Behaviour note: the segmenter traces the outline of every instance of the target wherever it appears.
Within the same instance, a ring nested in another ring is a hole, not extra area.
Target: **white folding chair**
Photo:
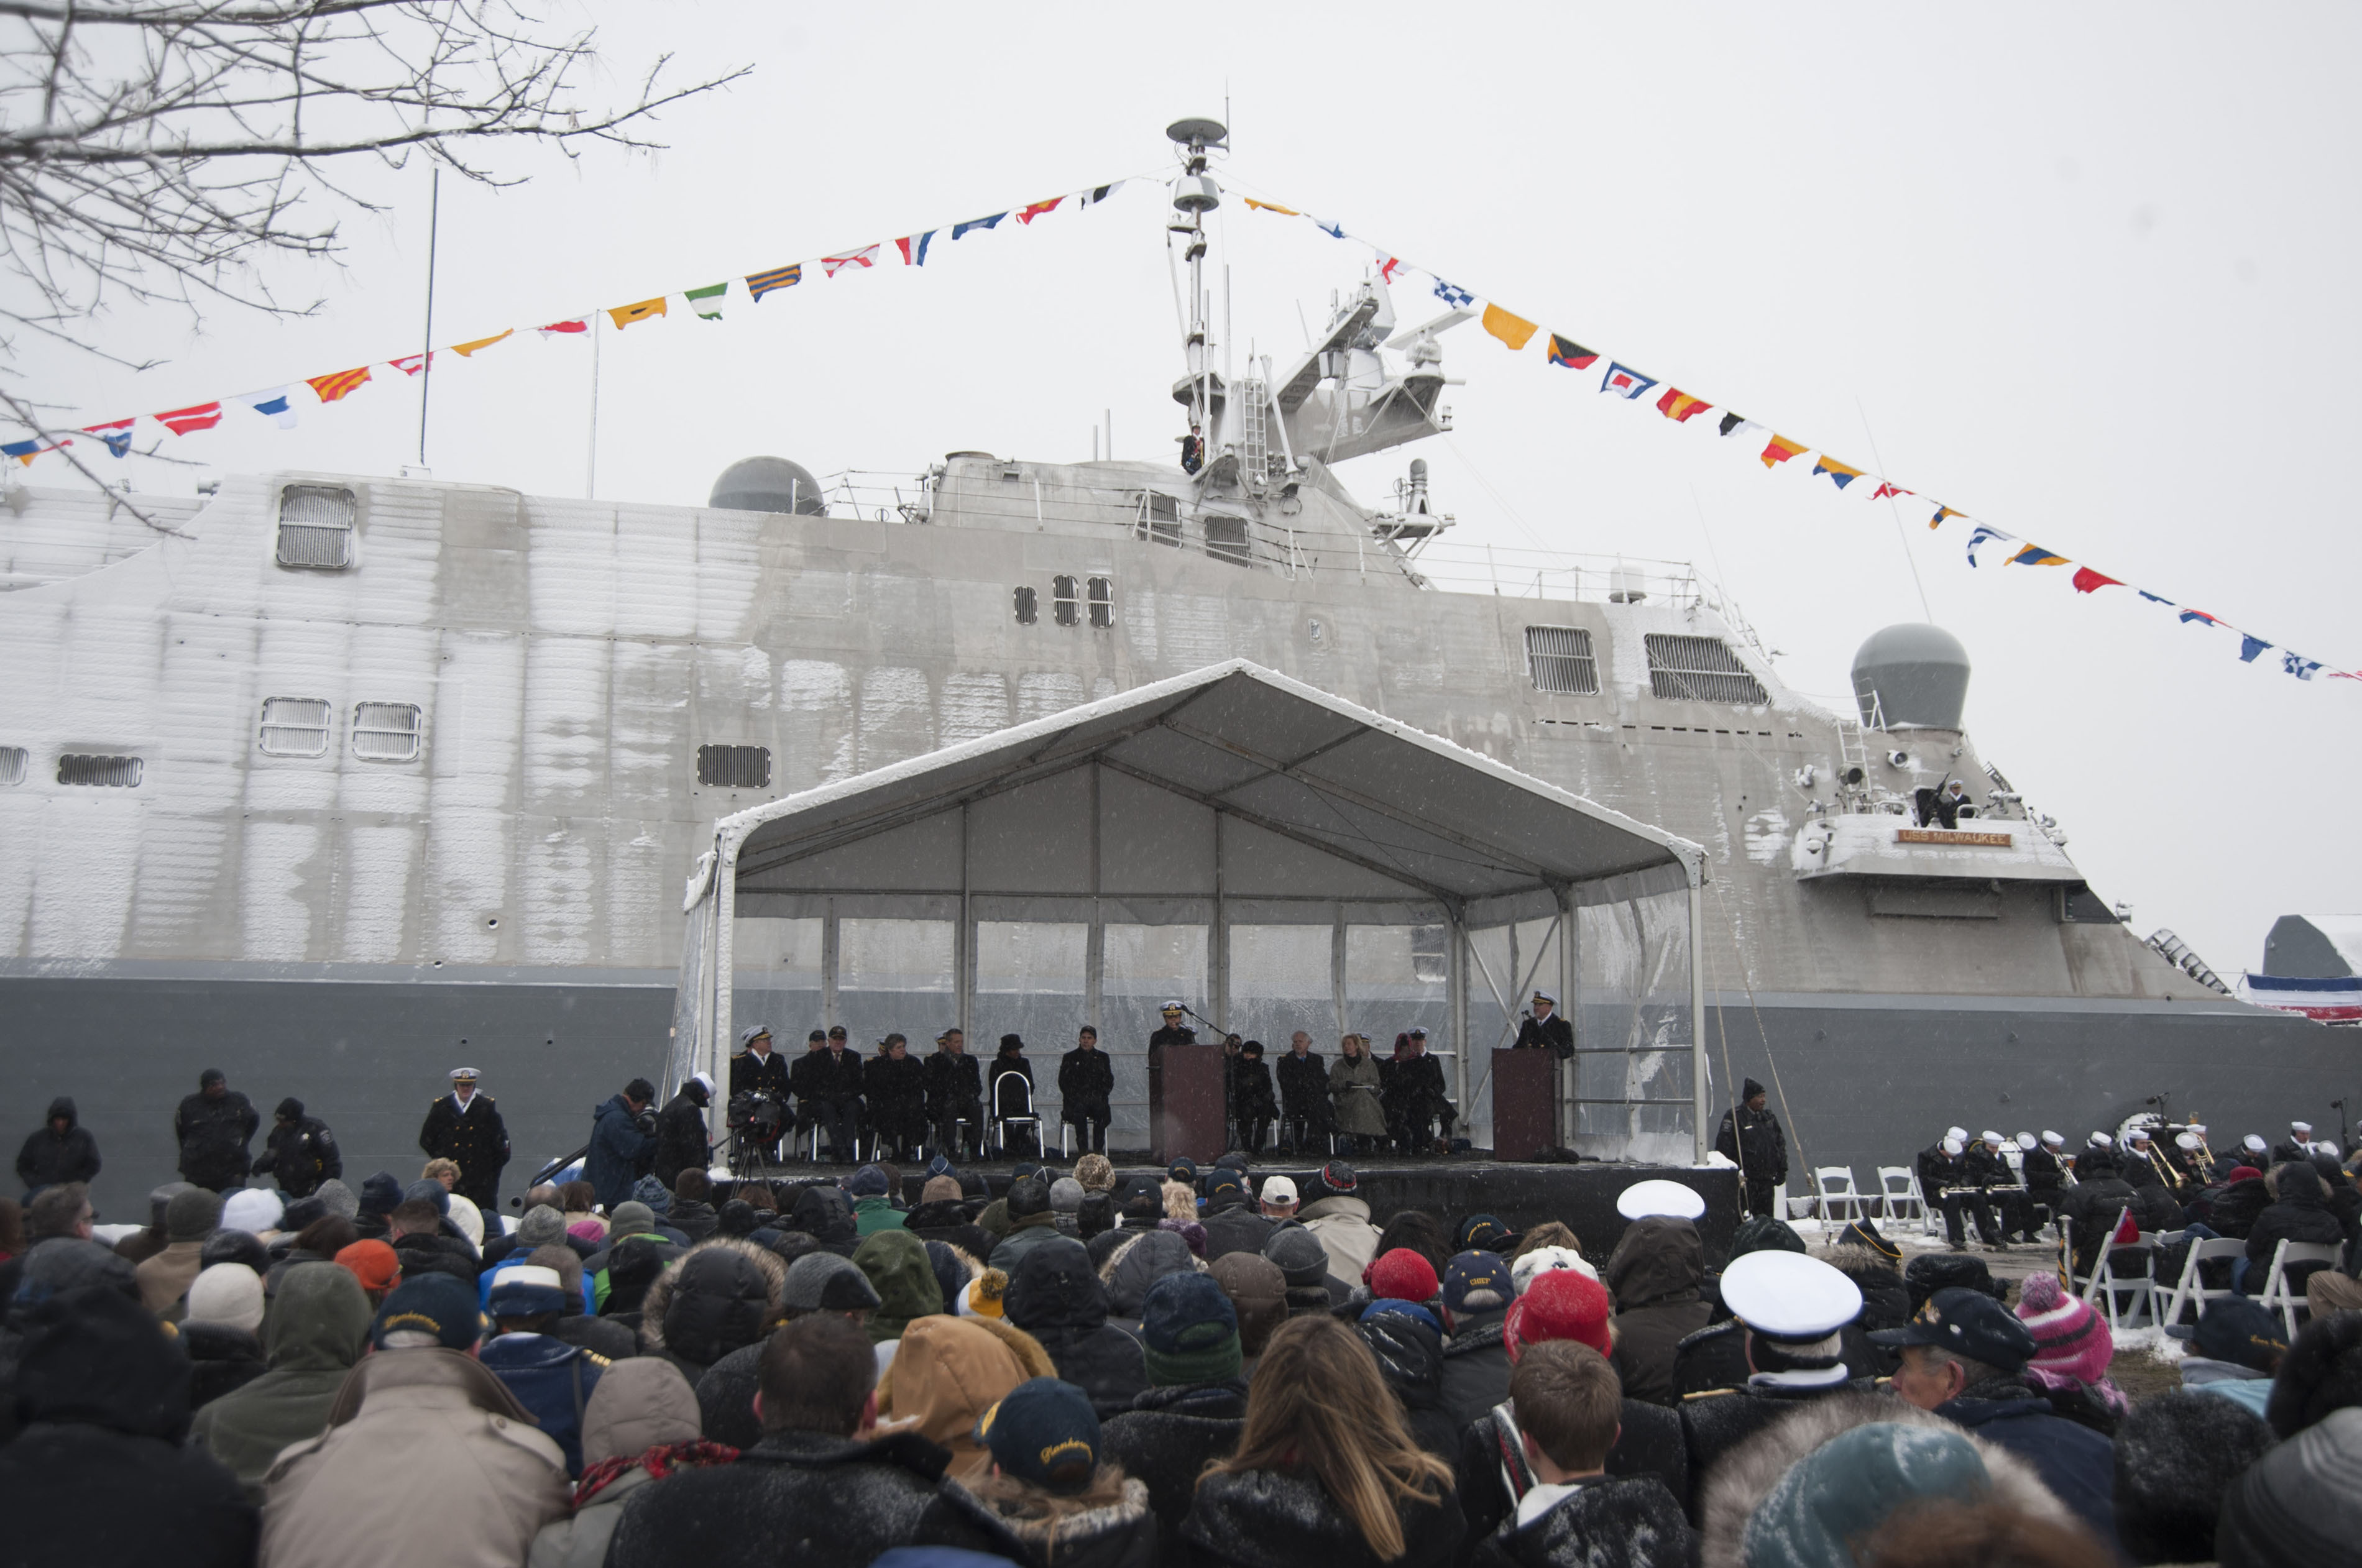
[[[2277,1309],[2281,1314],[2288,1335],[2292,1342],[2297,1331],[2296,1313],[2307,1306],[2307,1298],[2301,1288],[2292,1290],[2285,1271],[2290,1264],[2315,1263],[2335,1268],[2343,1248],[2341,1243],[2295,1243],[2283,1238],[2277,1245],[2264,1286],[2255,1299],[2268,1310]]]
[[[1857,1190],[1849,1166],[1815,1167],[1814,1175],[1816,1214],[1825,1226],[1834,1219],[1833,1207],[1843,1206],[1848,1222],[1863,1218],[1867,1199]]]
[[[2180,1323],[2184,1310],[2193,1306],[2202,1320],[2208,1302],[2238,1294],[2227,1285],[2218,1288],[2205,1286],[2201,1265],[2207,1261],[2234,1259],[2244,1255],[2246,1243],[2237,1238],[2201,1238],[2191,1243],[2180,1278],[2167,1296],[2165,1307],[2155,1320],[2162,1326],[2170,1328]]]
[[[1006,1153],[1008,1128],[1012,1125],[1032,1127],[1037,1149],[1041,1146],[1041,1119],[1033,1105],[1032,1082],[1022,1074],[1012,1070],[1000,1073],[993,1080],[990,1094],[994,1113],[989,1120],[989,1130],[996,1160]],[[1024,1110],[1015,1114],[999,1114],[1003,1087],[1013,1082],[1021,1088]]]
[[[1908,1166],[1880,1166],[1876,1171],[1881,1188],[1879,1219],[1887,1221],[1915,1218],[1925,1220],[1926,1207],[1919,1190],[1915,1169]]]
[[[2116,1240],[2129,1209],[2124,1208],[2107,1227],[2088,1276],[2078,1282],[2078,1295],[2088,1305],[2105,1312],[2112,1332],[2123,1327],[2126,1315],[2137,1320],[2150,1290],[2154,1252],[2154,1241],[2121,1242]],[[2145,1273],[2136,1275],[2119,1275],[2114,1259],[2119,1251],[2142,1251],[2145,1254]],[[2124,1290],[2134,1293],[2134,1312],[2125,1313],[2117,1298]]]

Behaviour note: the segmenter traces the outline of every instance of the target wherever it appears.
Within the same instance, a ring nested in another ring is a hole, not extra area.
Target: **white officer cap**
[[[1537,988],[1532,996],[1532,1000],[1539,1002],[1547,1002],[1555,1007],[1560,1000],[1555,995],[1547,989]]]
[[[2038,1142],[2035,1134],[2030,1132],[2022,1132],[2015,1135],[2014,1142],[2022,1151],[2030,1153],[2036,1149]]]
[[[2314,1153],[2335,1157],[2338,1154],[2338,1149],[2334,1143],[2324,1140],[2314,1143],[2312,1147]]]
[[[2063,1136],[2053,1131],[2046,1130],[2041,1135],[2041,1143],[2052,1148],[2063,1147]]]
[[[1855,1283],[1831,1264],[1810,1256],[1781,1251],[1749,1253],[1731,1262],[1722,1275],[1721,1293],[1725,1304],[1746,1327],[1766,1339],[1806,1344],[1827,1337],[1857,1319],[1862,1309],[1862,1295]]]
[[[2259,1134],[2248,1134],[2243,1140],[2243,1148],[2251,1154],[2261,1154],[2267,1153],[2268,1147],[2266,1141]]]
[[[1655,1217],[1670,1217],[1694,1220],[1705,1213],[1705,1199],[1696,1190],[1680,1183],[1664,1179],[1648,1179],[1624,1188],[1617,1201],[1617,1212],[1628,1220]]]
[[[748,1026],[742,1031],[739,1037],[739,1042],[742,1048],[749,1047],[756,1038],[769,1035],[771,1031],[768,1025],[764,1023],[756,1023]]]
[[[1161,1005],[1160,1011],[1169,1012],[1185,1010],[1183,1003],[1176,999],[1168,999]]]
[[[1941,1147],[1948,1155],[1957,1156],[1963,1153],[1966,1145],[1962,1139],[1953,1136],[1947,1136],[1942,1142]]]
[[[1409,1038],[1424,1040],[1428,1037],[1428,1031],[1421,1027],[1414,1027],[1407,1032]]]
[[[1948,1128],[1945,1134],[1946,1138],[1958,1140],[1965,1143],[1969,1135],[1965,1128],[1955,1125]]]
[[[2292,1132],[2302,1137],[2309,1137],[2313,1129],[2311,1123],[2301,1121],[2292,1121],[2290,1125]]]
[[[1994,1131],[1987,1130],[1981,1134],[1981,1139],[1991,1148],[1997,1150],[2005,1141],[2003,1134]]]
[[[2191,1132],[2203,1137],[2208,1130],[2205,1125],[2192,1121],[2187,1124],[2187,1130]]]
[[[473,1067],[459,1067],[452,1070],[449,1075],[451,1081],[471,1083],[476,1082],[480,1077],[479,1070]]]
[[[2179,1148],[2187,1152],[2193,1152],[2202,1147],[2202,1142],[2194,1132],[2185,1132],[2176,1137],[2176,1143]]]
[[[710,1096],[715,1090],[716,1081],[710,1073],[701,1071],[692,1075],[690,1080],[701,1086]]]

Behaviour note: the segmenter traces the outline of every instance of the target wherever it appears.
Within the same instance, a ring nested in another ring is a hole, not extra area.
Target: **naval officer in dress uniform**
[[[450,1072],[451,1092],[432,1101],[419,1137],[419,1147],[431,1158],[449,1158],[460,1167],[461,1176],[455,1189],[488,1215],[497,1214],[497,1194],[501,1174],[511,1156],[510,1140],[493,1099],[478,1091],[479,1070],[463,1066]]]
[[[1850,1380],[1842,1355],[1841,1331],[1862,1312],[1862,1295],[1853,1281],[1829,1264],[1800,1253],[1769,1250],[1742,1255],[1726,1268],[1719,1285],[1723,1301],[1742,1327],[1749,1376],[1745,1387],[1689,1395],[1679,1408],[1692,1476],[1705,1477],[1720,1457],[1743,1440],[1804,1402],[1854,1389],[1870,1390],[1871,1380]]]
[[[1536,989],[1531,998],[1531,1011],[1522,1021],[1512,1048],[1522,1049],[1546,1048],[1554,1051],[1562,1061],[1571,1057],[1574,1048],[1573,1033],[1570,1021],[1556,1012],[1557,998],[1547,989]]]

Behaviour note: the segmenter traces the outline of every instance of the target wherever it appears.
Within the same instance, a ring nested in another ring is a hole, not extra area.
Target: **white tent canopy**
[[[1687,906],[1681,1001],[1696,1016],[1695,896],[1704,867],[1699,847],[1511,769],[1491,759],[1244,661],[1230,661],[745,811],[718,823],[714,853],[692,878],[674,1068],[723,1073],[747,968],[733,956],[740,921],[817,922],[822,1011],[838,1010],[844,922],[932,922],[950,945],[945,1008],[965,1030],[978,1014],[978,931],[1020,922],[1074,931],[1081,973],[1074,1010],[1097,1026],[1109,997],[1108,931],[1119,927],[1202,929],[1204,1010],[1227,1028],[1251,983],[1231,967],[1255,963],[1241,934],[1284,927],[1331,927],[1341,972],[1350,928],[1393,927],[1446,932],[1440,1016],[1465,1112],[1470,1090],[1469,1000],[1472,985],[1510,1019],[1523,986],[1549,982],[1583,1028],[1579,908],[1678,895]],[[1535,972],[1520,971],[1514,936],[1497,970],[1473,933],[1549,922],[1550,942],[1528,944]],[[1300,988],[1348,1007],[1343,977],[1324,972]],[[1700,1065],[1685,1087],[1702,1106],[1706,1077]],[[1278,933],[1270,951],[1309,952]],[[1108,1035],[1120,1062],[1131,1043]]]

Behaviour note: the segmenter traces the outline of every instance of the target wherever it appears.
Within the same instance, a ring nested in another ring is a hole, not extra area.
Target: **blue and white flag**
[[[2322,667],[2321,662],[2306,659],[2292,652],[2283,652],[2283,666],[2285,672],[2301,680],[2310,680]]]
[[[2243,633],[2240,657],[2241,661],[2252,663],[2260,654],[2272,646],[2268,642]]]
[[[1439,278],[1435,279],[1434,294],[1452,308],[1461,308],[1472,304],[1474,298],[1473,293]]]
[[[1980,524],[1973,529],[1966,547],[1968,562],[1972,569],[1978,566],[1976,552],[1982,544],[1994,541],[2015,542],[2015,536],[1991,525]]]
[[[1611,360],[1600,388],[1601,392],[1617,395],[1628,401],[1638,399],[1658,384],[1654,379]]]
[[[273,419],[282,428],[293,428],[297,423],[297,416],[290,403],[286,388],[280,387],[248,393],[237,401],[246,402],[259,414]]]

